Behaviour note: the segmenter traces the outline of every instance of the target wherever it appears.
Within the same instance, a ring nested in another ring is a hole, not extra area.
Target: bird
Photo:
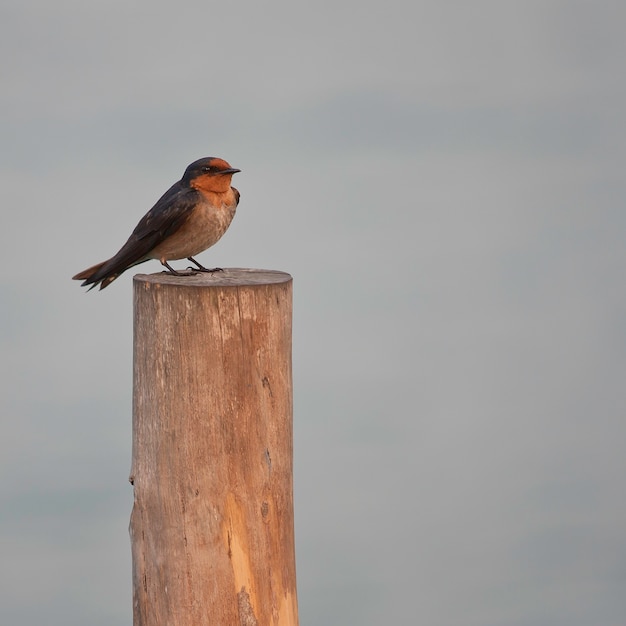
[[[231,185],[232,176],[240,171],[221,158],[213,157],[204,157],[190,164],[179,181],[173,184],[139,222],[122,248],[111,258],[88,268],[73,276],[72,280],[83,280],[81,286],[90,286],[89,290],[99,285],[100,290],[106,287],[128,269],[136,265],[152,259],[158,260],[171,274],[182,275],[169,265],[168,261],[186,258],[195,265],[193,273],[221,271],[221,268],[208,269],[195,260],[194,256],[214,245],[224,234],[232,222],[240,197],[239,191]]]

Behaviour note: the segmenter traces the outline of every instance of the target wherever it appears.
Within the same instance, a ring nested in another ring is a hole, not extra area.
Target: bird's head
[[[230,188],[232,175],[241,171],[232,167],[225,160],[214,157],[207,157],[198,160],[190,164],[187,168],[183,176],[182,182],[190,186],[203,191],[218,192],[225,192]]]

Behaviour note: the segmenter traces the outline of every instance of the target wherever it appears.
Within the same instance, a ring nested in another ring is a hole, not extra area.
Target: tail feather
[[[78,273],[71,278],[74,280],[87,280],[92,277],[95,273],[105,265],[106,261],[97,264],[86,269]]]
[[[119,258],[119,254],[106,261],[99,263],[84,270],[72,277],[73,280],[83,280],[81,286],[90,286],[89,291],[99,285],[99,290],[103,289],[120,276],[123,272],[136,265],[143,263],[149,259],[145,258],[129,263],[123,258],[121,262]]]
[[[71,278],[74,280],[83,280],[82,286],[86,286],[91,285],[90,290],[99,285],[101,289],[105,288],[119,276],[122,272],[116,272],[106,271],[106,268],[102,271],[104,267],[110,261],[104,261],[88,268],[80,272]]]

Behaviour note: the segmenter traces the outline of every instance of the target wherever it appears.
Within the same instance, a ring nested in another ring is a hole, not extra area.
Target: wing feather
[[[199,192],[194,189],[182,185],[180,181],[172,186],[156,203],[138,223],[127,241],[115,255],[99,267],[95,266],[96,271],[84,281],[83,285],[102,283],[101,288],[116,278],[123,272],[130,268],[151,258],[149,254],[156,245],[175,232],[185,223],[199,199]],[[80,274],[75,278],[84,278]]]

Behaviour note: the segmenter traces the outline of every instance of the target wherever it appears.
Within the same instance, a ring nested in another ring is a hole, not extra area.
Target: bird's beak
[[[219,173],[220,175],[231,174],[231,175],[235,173],[241,172],[241,170],[236,168],[230,168],[222,170]]]

